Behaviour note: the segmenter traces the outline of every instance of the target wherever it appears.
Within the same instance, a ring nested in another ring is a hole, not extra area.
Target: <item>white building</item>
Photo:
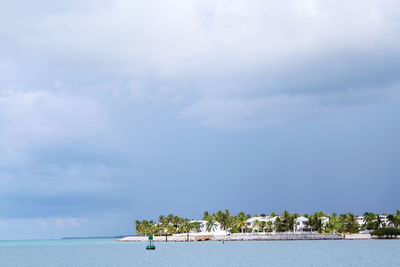
[[[379,218],[381,222],[379,226],[380,227],[393,227],[393,224],[388,220],[386,215],[379,215]],[[358,216],[357,218],[357,222],[359,225],[360,226],[364,226],[366,223],[364,217],[365,216]],[[375,222],[377,222],[377,219],[376,219],[372,221]]]
[[[266,229],[261,229],[257,226],[254,225],[254,224],[256,221],[265,222],[265,224],[269,224],[267,223],[272,222],[272,225],[274,225],[275,221],[278,217],[279,216],[271,217],[267,217],[269,216],[264,217],[256,216],[258,217],[253,217],[246,220],[247,227],[252,229],[253,233],[255,231],[261,232],[265,230]]]
[[[394,225],[388,220],[386,215],[380,215],[379,217],[381,222],[380,227],[394,227]]]
[[[309,220],[309,219],[303,216],[301,216],[295,219],[295,231],[299,232],[310,231],[311,229],[308,224]]]
[[[254,224],[256,221],[265,222],[265,224],[268,220],[268,217],[253,217],[246,220],[246,224],[248,228],[253,228],[251,229],[259,231],[261,230],[257,228],[259,227],[254,225]]]

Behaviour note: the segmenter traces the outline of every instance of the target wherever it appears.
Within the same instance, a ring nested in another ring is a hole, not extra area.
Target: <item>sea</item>
[[[0,241],[0,266],[20,267],[62,267],[66,266],[81,267],[100,267],[104,266],[121,267],[144,266],[308,266],[400,266],[400,240],[341,240],[333,241],[328,240],[312,241],[255,241],[247,242],[243,241],[221,242],[170,242],[155,243],[156,249],[152,251],[145,250],[147,243],[119,242],[115,239],[63,239],[61,240],[8,241]]]

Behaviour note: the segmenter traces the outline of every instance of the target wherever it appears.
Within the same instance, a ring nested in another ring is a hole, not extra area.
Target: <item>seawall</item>
[[[290,240],[342,240],[345,238],[340,235],[334,234],[280,234],[256,235],[242,234],[220,235],[198,235],[200,234],[193,235],[189,234],[189,241],[267,241]],[[145,242],[149,239],[145,236],[128,236],[117,240],[123,242]],[[187,235],[185,234],[169,236],[167,238],[168,242],[187,242]],[[154,236],[154,242],[166,242],[166,236]]]

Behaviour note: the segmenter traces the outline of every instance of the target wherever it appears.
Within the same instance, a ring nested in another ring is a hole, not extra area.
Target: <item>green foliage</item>
[[[250,218],[250,216],[246,216],[244,212],[240,212],[236,217],[233,224],[238,232],[246,232],[247,230],[247,225],[246,220]]]
[[[221,228],[225,230],[228,230],[231,226],[231,218],[230,213],[228,209],[226,209],[223,213],[220,209],[215,216],[216,221],[217,221],[221,224]]]
[[[215,222],[212,217],[208,217],[208,219],[206,225],[206,229],[209,233],[210,232],[216,229],[217,226]]]
[[[329,221],[326,225],[325,228],[325,232],[328,233],[332,233],[339,232],[342,227],[343,223],[337,215],[338,214],[334,213],[329,217]]]
[[[316,213],[315,214],[309,217],[309,221],[308,223],[311,227],[313,231],[318,231],[316,232],[322,233],[324,226],[322,220],[319,215],[320,214]]]
[[[266,224],[266,232],[272,232],[274,229],[272,221],[268,221]]]
[[[388,222],[383,221],[383,217],[378,214],[371,212],[365,212],[363,215],[363,221],[360,226],[357,221],[357,216],[351,213],[341,214],[332,213],[331,215],[327,215],[323,212],[319,211],[311,215],[305,214],[303,216],[309,219],[308,225],[314,231],[321,233],[356,233],[362,230],[375,230],[374,233],[378,236],[386,236],[386,234],[381,234],[383,229],[392,229],[388,226],[400,227],[400,209],[396,213],[387,215]],[[231,215],[228,209],[224,211],[219,210],[217,213],[210,213],[206,210],[203,214],[203,220],[207,221],[206,226],[206,230],[210,232],[216,229],[218,221],[223,229],[235,233],[240,233],[256,231],[261,232],[273,232],[271,231],[282,232],[293,231],[296,218],[300,216],[298,213],[291,214],[286,210],[279,216],[274,212],[271,213],[270,218],[277,216],[275,222],[255,221],[251,228],[247,225],[247,221],[251,216],[242,211],[236,215]],[[199,231],[202,223],[196,222],[191,222],[189,219],[170,214],[166,216],[160,215],[157,222],[146,220],[141,221],[135,220],[136,228],[136,233],[145,235],[150,234],[165,236],[180,233],[188,233],[191,231]],[[321,217],[328,217],[329,221],[325,224]]]
[[[255,220],[253,224],[253,228],[257,230],[258,232],[262,232],[263,230],[263,225],[261,221],[257,220]]]
[[[354,214],[350,213],[348,213],[346,219],[344,223],[345,224],[345,228],[346,232],[352,233],[356,233],[359,232],[359,226],[357,222],[356,216]]]
[[[204,211],[203,216],[203,220],[208,220],[209,216],[210,216],[208,211]]]
[[[141,221],[136,221],[136,232],[139,233],[146,235],[151,234],[155,234],[153,233],[157,232],[157,229],[154,222],[152,221],[145,220]]]
[[[389,214],[387,217],[388,220],[392,223],[395,228],[398,228],[400,225],[400,210],[397,210],[395,215],[393,214]]]
[[[400,229],[391,227],[388,227],[384,228],[380,228],[376,230],[374,230],[371,234],[371,235],[380,237],[391,238],[395,238],[400,235]]]
[[[275,221],[274,226],[275,224],[275,231],[278,232],[285,232],[286,230],[286,224],[282,221],[280,217],[278,217]]]

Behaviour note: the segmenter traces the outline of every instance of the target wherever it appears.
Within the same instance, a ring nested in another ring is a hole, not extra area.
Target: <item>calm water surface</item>
[[[273,241],[239,242],[201,242],[179,243],[156,243],[156,251],[145,251],[146,243],[120,243],[112,239],[80,239],[78,240],[22,241],[0,241],[0,266],[8,266],[12,267],[27,266],[53,267],[58,266],[80,266],[89,267],[114,266],[118,267],[133,266],[400,266],[400,240],[374,240],[352,241]]]

